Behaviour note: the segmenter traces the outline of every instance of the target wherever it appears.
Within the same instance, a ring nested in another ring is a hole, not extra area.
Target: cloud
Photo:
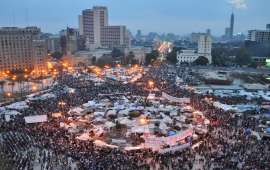
[[[247,4],[246,0],[228,0],[228,3],[232,5],[234,8],[239,9],[246,9],[247,8]]]

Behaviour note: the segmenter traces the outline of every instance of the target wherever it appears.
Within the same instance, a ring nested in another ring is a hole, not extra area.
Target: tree
[[[212,51],[212,55],[213,65],[221,66],[225,66],[226,64],[227,61],[228,63],[228,57],[229,55],[227,49],[220,47],[216,48],[213,48]]]
[[[148,65],[150,64],[158,58],[159,54],[160,53],[156,50],[153,50],[151,53],[147,54],[145,60],[145,64]]]
[[[121,50],[117,48],[113,48],[112,52],[111,53],[112,57],[114,58],[118,58],[125,55],[123,53]]]
[[[132,64],[132,62],[135,57],[134,53],[132,51],[130,52],[129,53],[126,57],[125,62],[125,64]]]
[[[241,66],[245,65],[249,65],[251,62],[251,57],[247,50],[248,49],[241,47],[243,48],[240,48],[237,52],[235,60],[235,64],[236,63]]]
[[[112,65],[113,61],[112,57],[108,56],[103,56],[101,57],[97,60],[96,65],[100,66],[101,67],[105,66],[107,64]]]
[[[193,63],[196,65],[206,65],[210,62],[209,61],[206,57],[202,56],[199,56]]]
[[[94,56],[91,60],[92,65],[95,65],[96,63],[96,57]]]
[[[63,57],[63,53],[59,52],[55,52],[51,54],[52,57],[58,60],[59,60]]]
[[[174,47],[172,51],[169,53],[168,52],[167,59],[167,60],[173,64],[176,64],[177,62],[177,52],[183,49],[184,48],[179,47],[181,48],[177,47]]]

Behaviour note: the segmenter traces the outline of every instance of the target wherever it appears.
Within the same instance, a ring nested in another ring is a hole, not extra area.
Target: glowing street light
[[[152,88],[153,88],[155,83],[153,82],[155,81],[149,80],[148,83],[149,87]]]
[[[140,123],[140,124],[144,125],[148,123],[146,122],[148,122],[146,118],[141,118],[139,119]]]
[[[17,77],[15,74],[12,78],[13,82],[14,81],[18,78]]]
[[[33,85],[32,88],[33,91],[36,91],[38,89],[36,85]]]
[[[65,102],[61,101],[57,104],[60,106],[65,106],[67,104]]]
[[[69,92],[70,94],[74,94],[75,93],[75,89],[70,89]]]
[[[53,66],[51,62],[49,62],[47,63],[48,69],[53,69]]]

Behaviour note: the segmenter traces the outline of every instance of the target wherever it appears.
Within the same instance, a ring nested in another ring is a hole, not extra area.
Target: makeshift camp
[[[28,116],[24,117],[24,119],[27,124],[38,123],[47,122],[48,120],[47,115],[36,115],[34,116]]]

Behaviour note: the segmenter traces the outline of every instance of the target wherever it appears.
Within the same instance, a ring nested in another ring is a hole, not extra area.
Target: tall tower
[[[199,39],[198,40],[198,54],[199,56],[203,56],[207,58],[210,64],[212,63],[212,57],[211,53],[212,49],[212,39],[210,35],[200,35]]]
[[[234,34],[234,13],[231,14],[230,23],[230,39],[232,39]]]
[[[270,31],[270,24],[267,24],[266,26],[266,30]]]
[[[78,18],[80,19],[81,27],[81,31],[83,31],[83,34],[90,43],[92,45],[96,48],[101,46],[101,28],[105,27],[103,26],[108,26],[108,11],[106,7],[100,6],[94,6],[93,9],[87,9],[82,11],[82,17]]]

